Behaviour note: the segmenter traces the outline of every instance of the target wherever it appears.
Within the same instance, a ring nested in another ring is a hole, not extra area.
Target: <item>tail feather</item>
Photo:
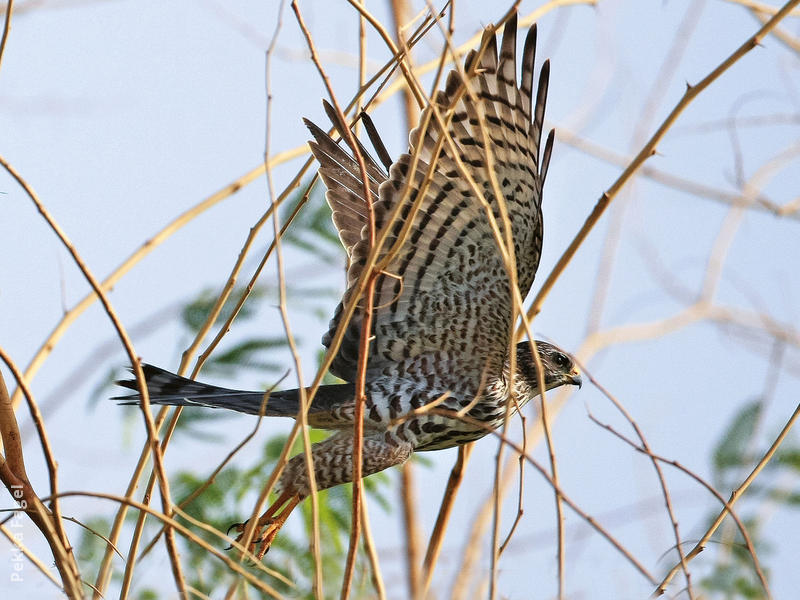
[[[299,412],[299,397],[297,389],[267,393],[260,391],[242,391],[205,384],[175,374],[155,366],[143,363],[142,368],[147,385],[150,402],[157,405],[196,406],[227,409],[253,415],[293,417]],[[340,402],[348,396],[352,399],[351,383],[342,385],[322,386],[309,410],[310,413],[328,411],[334,404]],[[139,404],[141,398],[138,392],[133,394],[111,398],[125,405]],[[135,379],[116,381],[118,385],[136,391],[138,387]]]

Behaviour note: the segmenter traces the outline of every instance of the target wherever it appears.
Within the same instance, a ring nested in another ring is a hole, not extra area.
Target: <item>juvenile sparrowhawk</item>
[[[357,144],[365,163],[375,228],[375,246],[371,246],[362,174],[352,148],[343,147],[317,126],[306,120],[336,227],[348,257],[346,290],[322,342],[329,348],[339,328],[345,329],[329,370],[347,383],[320,386],[308,409],[308,424],[336,432],[311,448],[318,490],[351,481],[355,385],[365,304],[361,297],[348,323],[342,320],[354,296],[363,293],[364,265],[381,265],[375,280],[371,335],[366,366],[362,474],[366,476],[403,462],[415,451],[443,449],[475,440],[502,424],[507,410],[516,410],[545,389],[581,382],[572,358],[549,342],[537,341],[544,382],[540,382],[529,341],[515,345],[515,372],[510,372],[513,328],[514,280],[523,300],[529,291],[539,263],[543,234],[541,197],[553,143],[553,131],[540,149],[550,64],[544,61],[533,97],[536,27],[529,30],[522,55],[521,82],[517,84],[515,16],[505,24],[499,56],[494,26],[484,32],[480,50],[468,53],[463,70],[453,70],[410,135],[410,150],[392,163],[367,116],[362,114],[383,166]],[[298,389],[265,393],[231,390],[189,380],[153,366],[143,365],[152,404],[208,406],[258,415],[295,417],[300,409]],[[265,528],[261,556],[294,506],[310,493],[304,455],[291,458],[278,483],[280,496],[258,523]],[[341,139],[347,126],[327,103],[325,107]],[[122,398],[129,403],[138,402],[138,394]],[[437,401],[436,410],[418,410]],[[134,380],[120,384],[136,390]]]

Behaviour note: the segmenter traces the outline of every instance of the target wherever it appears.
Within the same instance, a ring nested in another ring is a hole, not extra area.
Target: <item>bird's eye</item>
[[[569,363],[569,359],[565,355],[561,353],[556,353],[554,359],[555,364],[560,368],[564,368],[567,367]]]

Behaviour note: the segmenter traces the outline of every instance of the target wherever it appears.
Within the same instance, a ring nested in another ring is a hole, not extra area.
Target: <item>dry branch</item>
[[[26,471],[17,421],[3,377],[0,372],[0,436],[4,449],[4,456],[0,456],[0,480],[6,487],[10,495],[43,534],[52,552],[55,563],[60,575],[64,593],[72,600],[83,599],[83,594],[80,573],[69,541],[64,530],[56,499],[51,500],[52,511],[47,508],[32,487]],[[21,375],[4,351],[0,351],[0,356],[15,376],[19,387],[23,389],[33,415],[36,419],[38,411],[34,401]],[[50,468],[51,489],[56,490],[56,478],[55,465],[44,430],[40,429],[41,440]]]
[[[587,237],[617,194],[648,158],[656,152],[658,144],[680,115],[692,101],[742,57],[760,44],[761,40],[793,9],[800,4],[800,0],[790,0],[752,36],[746,40],[743,44],[699,82],[695,85],[688,85],[684,95],[644,146],[619,177],[600,198],[584,224],[568,247],[564,252],[540,289],[527,313],[531,319],[541,311],[542,304],[554,285]]]
[[[142,399],[141,408],[148,435],[148,444],[152,453],[155,467],[158,474],[162,503],[165,514],[169,515],[171,504],[168,480],[166,476],[156,430],[150,408],[145,379],[131,341],[126,331],[97,279],[89,269],[65,233],[49,213],[34,191],[22,177],[1,155],[0,163],[24,190],[46,222],[67,250],[82,273],[99,298],[134,368],[134,372]],[[175,583],[180,593],[184,593],[184,580],[173,535],[168,528],[166,535],[167,545]]]

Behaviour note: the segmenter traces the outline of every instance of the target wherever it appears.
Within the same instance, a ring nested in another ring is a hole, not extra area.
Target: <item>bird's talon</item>
[[[281,520],[263,515],[256,524],[254,532],[258,537],[250,542],[249,547],[260,561],[269,550],[272,542],[283,524]],[[238,534],[234,542],[242,544],[246,531],[249,520],[243,522],[231,524],[225,534],[230,536],[232,530]],[[234,548],[233,544],[226,548],[228,551]]]
[[[246,521],[242,523],[232,523],[226,531],[226,535],[230,535],[231,530],[235,530],[239,533],[242,533],[248,522],[249,521]]]

